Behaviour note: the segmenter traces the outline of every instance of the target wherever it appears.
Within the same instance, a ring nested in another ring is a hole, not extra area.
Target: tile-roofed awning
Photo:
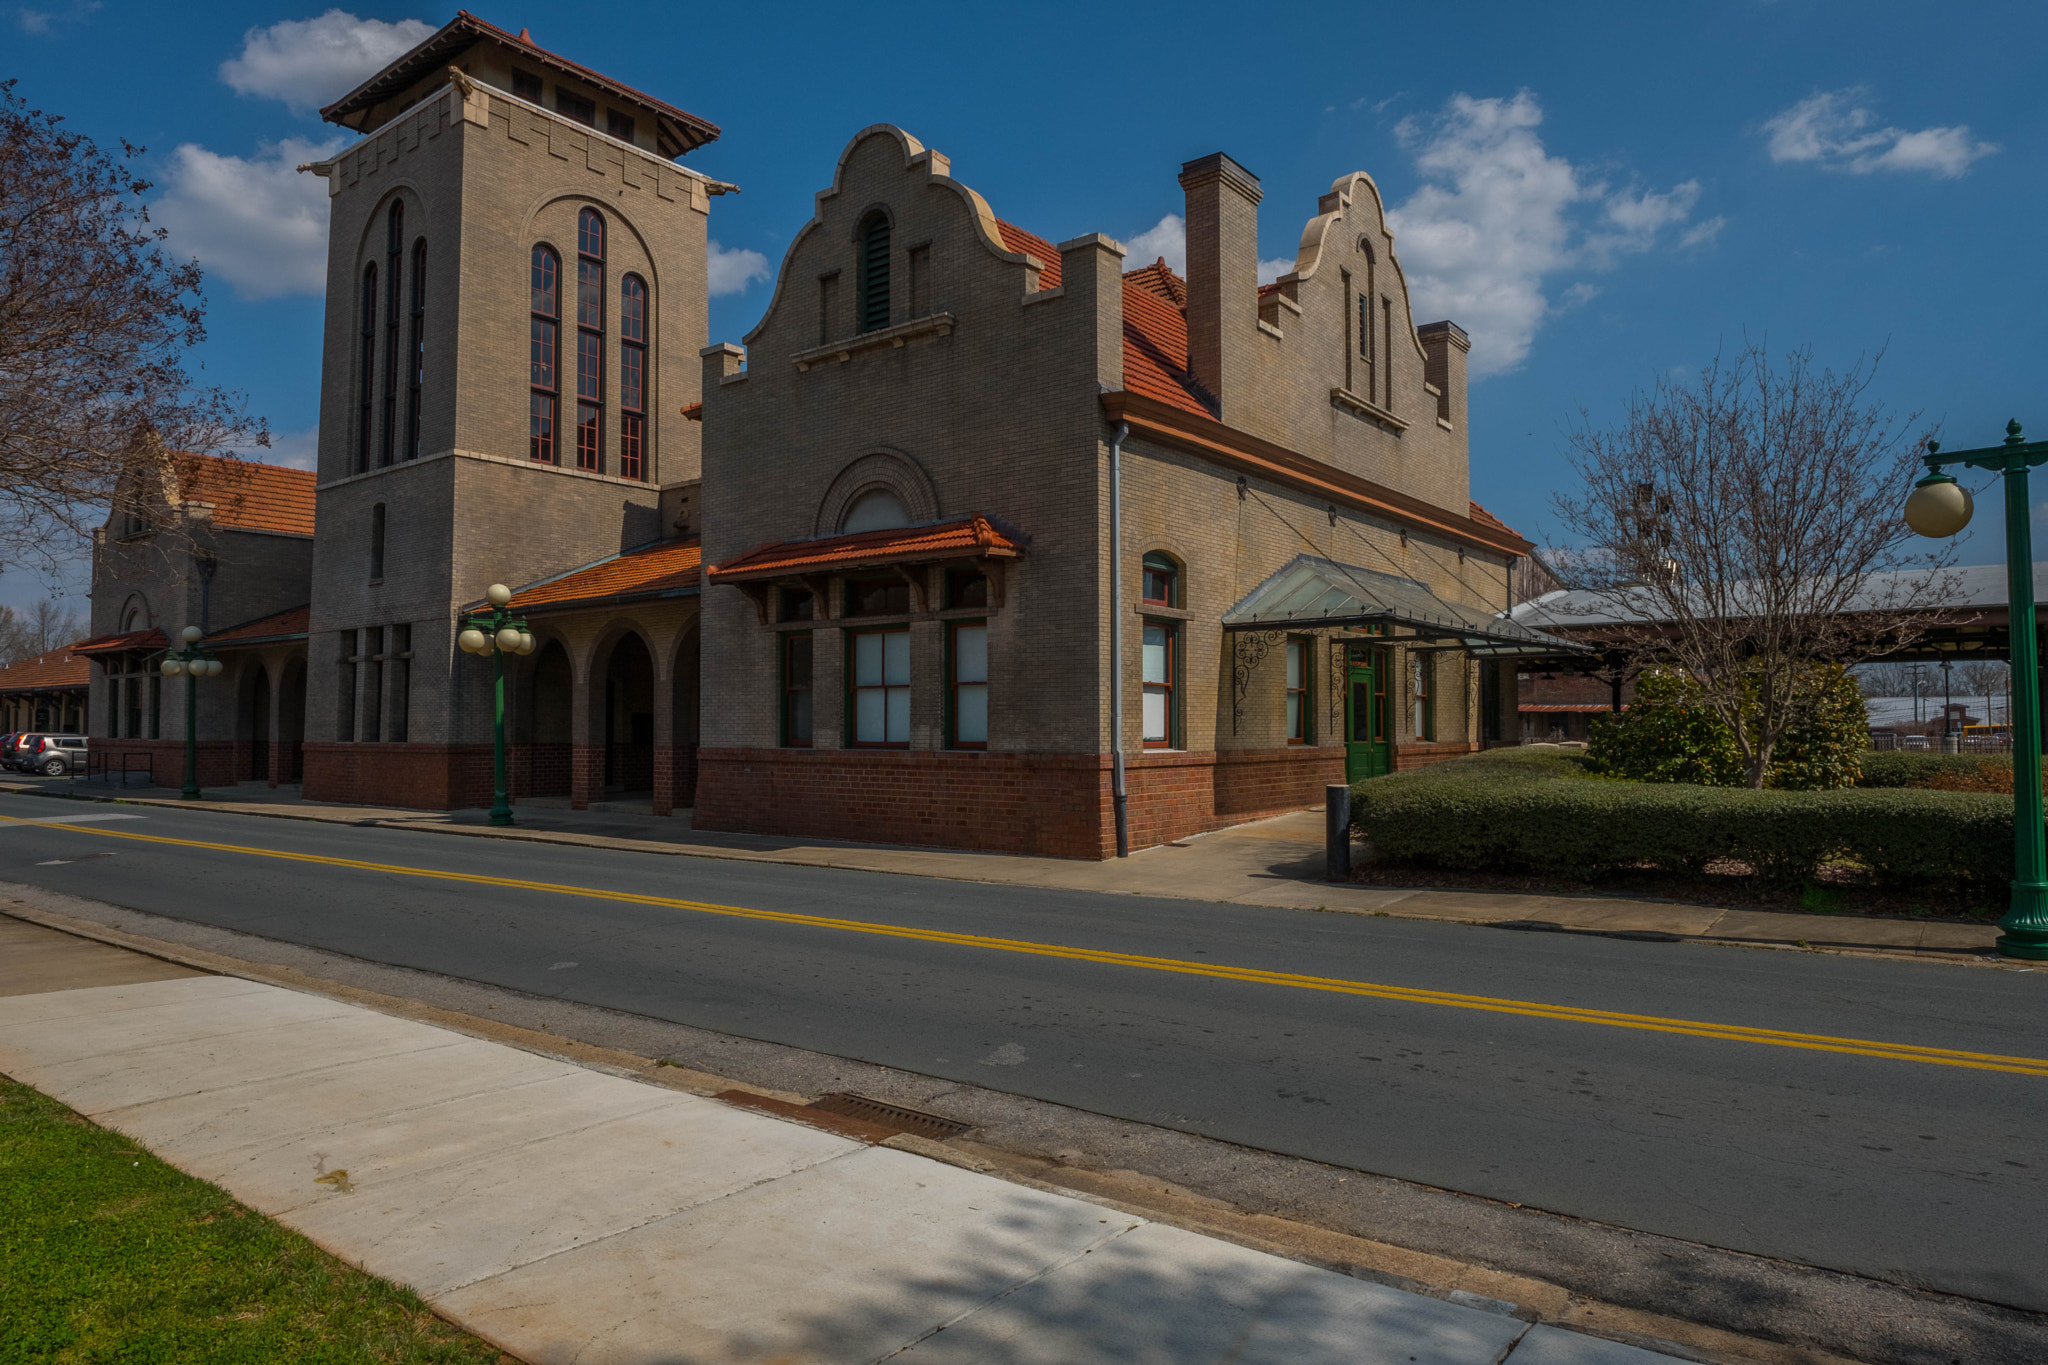
[[[612,603],[694,595],[701,587],[701,539],[695,536],[654,542],[519,589],[508,604],[508,610],[519,612],[566,609]]]
[[[304,639],[309,633],[310,605],[286,610],[234,626],[206,637],[203,643],[209,647],[237,647]]]
[[[90,686],[90,660],[76,653],[76,646],[67,646],[10,665],[0,666],[0,694],[53,690],[83,690]]]
[[[212,521],[218,526],[311,537],[314,527],[316,473],[310,471],[227,457],[180,454],[173,463],[179,502],[201,502],[213,504]]]
[[[70,647],[74,654],[96,657],[131,651],[150,651],[168,648],[168,640],[162,629],[150,628],[143,630],[101,635],[78,642]]]
[[[1389,639],[1443,642],[1479,655],[1506,656],[1528,653],[1548,655],[1588,652],[1585,647],[1541,632],[1499,614],[1444,599],[1419,581],[1305,554],[1282,567],[1222,616],[1225,631],[1290,630],[1376,625],[1402,628],[1410,634]]]
[[[707,570],[707,576],[713,583],[734,583],[795,577],[808,574],[843,573],[867,568],[962,559],[1012,559],[1022,555],[1024,544],[980,515],[954,521],[917,527],[860,532],[804,541],[785,541],[763,545]]]
[[[374,107],[399,95],[433,71],[447,66],[480,40],[496,41],[538,66],[564,73],[624,103],[632,104],[657,116],[658,144],[664,156],[678,157],[721,136],[719,126],[538,46],[524,30],[516,35],[460,10],[452,21],[368,80],[320,111],[323,120],[359,131]]]

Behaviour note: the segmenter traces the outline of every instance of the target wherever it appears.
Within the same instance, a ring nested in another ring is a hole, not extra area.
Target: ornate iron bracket
[[[1234,656],[1232,730],[1233,736],[1238,733],[1252,675],[1277,643],[1286,637],[1286,631],[1242,631],[1233,633],[1233,652]]]

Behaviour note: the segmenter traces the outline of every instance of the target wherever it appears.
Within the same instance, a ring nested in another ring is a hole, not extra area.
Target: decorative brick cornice
[[[958,321],[951,312],[941,312],[907,322],[861,334],[857,336],[798,352],[792,358],[800,372],[826,361],[847,362],[855,355],[869,350],[902,347],[912,338],[929,334],[939,336],[949,335]]]

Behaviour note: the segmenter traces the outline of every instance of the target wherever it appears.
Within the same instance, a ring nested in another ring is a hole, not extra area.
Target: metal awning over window
[[[1586,646],[1532,629],[1502,616],[1443,600],[1415,580],[1303,554],[1262,583],[1223,616],[1224,630],[1239,632],[1385,626],[1393,637],[1423,649],[1462,649],[1482,658],[1590,653]]]

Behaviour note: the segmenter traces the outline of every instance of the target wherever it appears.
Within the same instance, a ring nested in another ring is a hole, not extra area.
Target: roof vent
[[[533,42],[529,28],[522,27],[518,35],[520,41],[525,42],[529,44]]]

